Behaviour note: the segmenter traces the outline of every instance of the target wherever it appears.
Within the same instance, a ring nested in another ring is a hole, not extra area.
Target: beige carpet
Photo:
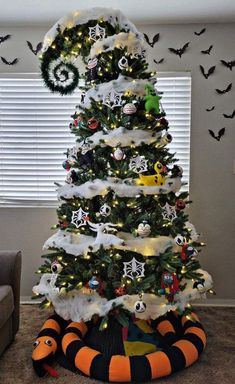
[[[201,307],[196,310],[199,315],[207,332],[207,347],[197,363],[190,367],[169,377],[157,380],[153,382],[160,384],[208,384],[235,384],[235,308],[205,308]],[[21,305],[21,326],[14,342],[8,349],[0,359],[0,384],[49,384],[53,383],[60,384],[85,384],[98,383],[98,381],[81,376],[75,374],[58,366],[56,368],[60,376],[58,380],[48,377],[41,379],[35,376],[31,363],[31,356],[32,344],[36,335],[44,321],[50,314],[42,311],[35,305]]]

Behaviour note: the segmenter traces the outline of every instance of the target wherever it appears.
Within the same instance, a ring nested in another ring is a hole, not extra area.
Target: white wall
[[[196,226],[199,232],[203,234],[202,240],[207,242],[207,246],[200,255],[201,265],[213,275],[218,299],[235,299],[234,281],[235,253],[235,239],[233,235],[235,227],[235,207],[234,200],[235,178],[232,172],[232,164],[235,157],[234,143],[235,135],[234,120],[225,120],[221,113],[231,113],[235,108],[234,100],[235,90],[234,73],[225,68],[219,63],[220,59],[234,60],[235,24],[210,24],[208,25],[178,25],[139,26],[140,31],[146,32],[152,37],[155,33],[160,32],[160,39],[154,48],[148,48],[148,55],[151,69],[156,69],[153,59],[165,58],[164,63],[156,68],[160,71],[192,71],[192,123],[191,146],[191,180],[190,187],[191,197],[194,202],[190,209],[190,219]],[[21,249],[23,253],[22,296],[31,296],[31,287],[38,280],[34,273],[40,265],[41,248],[44,241],[51,235],[50,226],[56,223],[56,211],[48,208],[1,208],[0,213],[0,249]],[[0,28],[0,35],[11,33],[13,38],[0,46],[0,55],[10,59],[19,57],[21,61],[15,66],[4,66],[0,61],[0,72],[38,72],[37,58],[27,49],[26,40],[30,40],[34,45],[41,40],[47,28],[20,27],[16,28]],[[192,42],[188,51],[181,59],[169,52],[167,48],[171,47],[178,48],[188,41]],[[206,81],[199,72],[199,63],[207,68],[216,64],[216,73]],[[216,133],[221,127],[226,127],[226,135],[218,142],[209,136],[208,129],[213,129]],[[233,81],[233,90],[227,95],[220,96],[215,93],[214,88],[224,88]],[[197,38],[192,31],[198,31],[204,26],[208,29],[205,34]],[[211,55],[202,55],[200,51],[209,47],[212,43],[214,47]],[[209,113],[204,109],[216,105],[215,111]]]

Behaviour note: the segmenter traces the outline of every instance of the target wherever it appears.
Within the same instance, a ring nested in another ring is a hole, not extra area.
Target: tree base
[[[57,357],[57,362],[65,368],[77,373],[86,375],[99,380],[109,382],[143,382],[160,377],[167,376],[192,364],[198,359],[206,344],[206,338],[203,328],[196,315],[192,314],[195,321],[184,316],[180,316],[174,312],[168,312],[167,315],[151,322],[135,319],[130,320],[128,328],[122,326],[112,317],[106,330],[99,331],[100,319],[96,324],[90,323],[71,323],[67,328],[66,333],[62,341],[62,348],[64,352],[60,351]]]

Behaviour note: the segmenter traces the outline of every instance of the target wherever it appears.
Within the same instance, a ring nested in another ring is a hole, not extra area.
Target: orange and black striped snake
[[[184,316],[179,316],[175,313],[168,313],[168,314],[152,322],[152,326],[159,332],[162,337],[164,342],[164,346],[161,350],[141,356],[133,356],[115,355],[108,357],[102,353],[87,346],[83,340],[88,330],[87,324],[83,322],[67,322],[67,326],[64,330],[61,345],[63,352],[68,360],[78,369],[86,375],[99,380],[113,382],[144,382],[153,379],[169,375],[174,372],[178,371],[192,364],[196,361],[206,345],[206,337],[203,328],[196,315],[193,314],[195,321],[190,320]],[[59,321],[56,326],[56,318],[50,318],[46,322],[40,332],[36,341],[42,343],[37,345],[33,353],[33,362],[36,373],[41,377],[46,371],[37,368],[42,366],[41,360],[49,364],[56,351],[58,330],[60,326]],[[50,340],[52,344],[49,348],[45,340]],[[54,333],[49,334],[53,328]]]

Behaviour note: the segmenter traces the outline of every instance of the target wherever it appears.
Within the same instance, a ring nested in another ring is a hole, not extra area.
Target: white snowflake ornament
[[[84,155],[89,151],[93,148],[92,147],[90,143],[88,142],[85,141],[87,140],[84,140],[81,145],[81,147],[80,145],[82,155]]]
[[[80,210],[74,211],[73,210],[71,223],[75,225],[76,227],[77,228],[87,225],[88,217],[88,212],[83,211],[83,209],[81,208],[78,209]]]
[[[136,278],[140,277],[144,277],[144,269],[145,263],[142,263],[137,260],[133,257],[133,259],[129,262],[123,262],[124,266],[124,273],[123,277],[128,277],[133,280]]]
[[[69,160],[73,160],[77,158],[77,147],[73,146],[75,147],[70,148],[68,151],[68,158]]]
[[[136,173],[141,173],[147,171],[148,169],[147,165],[148,161],[149,160],[146,160],[145,156],[137,156],[132,158],[131,157],[129,165],[129,169]]]
[[[95,41],[100,40],[105,37],[105,28],[101,27],[97,22],[96,26],[92,27],[89,27],[89,36],[91,40]]]
[[[162,207],[162,214],[163,218],[170,221],[174,221],[177,217],[176,211],[175,207],[170,205],[167,203],[166,202],[165,206]]]
[[[113,89],[112,90],[103,96],[103,105],[105,105],[110,108],[113,109],[113,108],[122,106],[122,94],[117,92]]]

